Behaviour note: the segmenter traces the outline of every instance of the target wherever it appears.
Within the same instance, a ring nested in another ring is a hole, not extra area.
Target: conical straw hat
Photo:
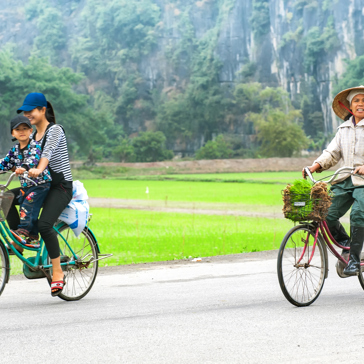
[[[364,87],[362,84],[361,86],[353,87],[342,91],[336,95],[333,102],[332,107],[336,115],[340,118],[344,120],[350,114],[348,110],[350,107],[349,101],[346,99],[349,94],[352,90],[362,90],[363,92],[362,93],[364,94]],[[343,106],[338,103],[341,102],[347,109],[344,108]]]

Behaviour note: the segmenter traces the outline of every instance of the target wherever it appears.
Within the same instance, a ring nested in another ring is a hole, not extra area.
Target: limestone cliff
[[[331,110],[331,106],[334,80],[345,72],[345,59],[351,59],[364,54],[364,0],[205,0],[199,1],[153,0],[159,11],[158,33],[155,45],[138,60],[138,69],[143,79],[142,87],[149,91],[155,88],[166,89],[183,83],[189,76],[183,53],[180,53],[178,67],[172,66],[169,53],[186,38],[180,21],[182,16],[187,14],[190,25],[196,39],[200,39],[211,33],[211,40],[215,37],[214,54],[223,63],[219,75],[219,83],[233,87],[235,83],[241,80],[247,67],[251,67],[254,80],[273,86],[280,86],[289,92],[293,101],[299,100],[299,95],[303,92],[311,97],[311,109],[322,113],[325,133],[330,133],[335,129],[338,123]],[[39,13],[25,12],[30,1],[22,0],[1,0],[0,5],[0,48],[9,43],[15,44],[15,56],[26,61],[35,46],[35,40],[42,31],[39,25],[41,21]],[[63,1],[61,8],[57,0],[47,2],[58,9],[63,20],[64,41],[57,51],[57,57],[53,57],[53,63],[59,66],[69,66],[77,70],[79,66],[74,50],[75,38],[83,34],[86,14],[83,10],[96,0],[76,0]],[[104,80],[93,78],[90,73],[86,89],[91,93],[98,87],[106,87],[109,81],[106,76]],[[141,127],[136,123],[129,128],[136,131]],[[41,51],[38,44],[38,55],[42,55]],[[33,7],[38,2],[32,1]],[[40,4],[48,1],[42,0]]]

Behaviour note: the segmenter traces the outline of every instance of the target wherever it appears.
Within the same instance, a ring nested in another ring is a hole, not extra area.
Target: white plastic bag
[[[61,220],[68,224],[73,231],[76,237],[80,237],[79,236],[87,224],[89,213],[88,195],[86,190],[81,182],[77,180],[73,182],[73,196],[71,201],[68,206],[64,209],[59,218]]]

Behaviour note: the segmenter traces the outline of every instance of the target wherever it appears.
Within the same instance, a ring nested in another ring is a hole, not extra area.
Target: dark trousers
[[[333,192],[334,196],[332,200],[332,204],[329,209],[328,215],[326,219],[329,227],[334,226],[337,221],[351,208],[350,219],[350,225],[356,227],[364,227],[364,186],[356,187],[352,184],[351,176],[343,181],[332,186],[331,191]]]
[[[20,211],[20,224],[18,225],[18,229],[24,230],[31,236],[38,236],[38,218],[40,210],[47,195],[49,191],[51,184],[49,183],[44,183],[39,185],[27,188],[20,188],[20,194],[18,198],[18,202],[20,205],[19,213]]]
[[[53,228],[61,213],[68,205],[72,198],[72,188],[66,188],[61,184],[51,187],[47,196],[44,201],[42,213],[38,221],[38,227],[40,234],[44,241],[49,255],[52,260],[60,256],[60,250],[56,231]],[[15,205],[19,205],[18,200],[14,199],[7,218],[8,223],[11,229],[16,229],[20,222],[19,215]],[[11,190],[16,196],[20,193],[20,188]]]

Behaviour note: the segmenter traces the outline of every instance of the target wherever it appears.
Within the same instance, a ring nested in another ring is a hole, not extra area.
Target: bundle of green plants
[[[293,185],[288,185],[283,192],[283,197],[284,205],[283,210],[285,217],[294,221],[312,220],[321,221],[326,218],[331,202],[331,196],[326,183],[320,182],[312,186],[311,183],[303,179],[293,181]]]
[[[311,183],[304,179],[296,179],[292,185],[289,184],[283,192],[283,196],[284,204],[283,210],[285,217],[290,219],[294,221],[305,219],[312,210],[312,202],[310,194],[312,186]]]

